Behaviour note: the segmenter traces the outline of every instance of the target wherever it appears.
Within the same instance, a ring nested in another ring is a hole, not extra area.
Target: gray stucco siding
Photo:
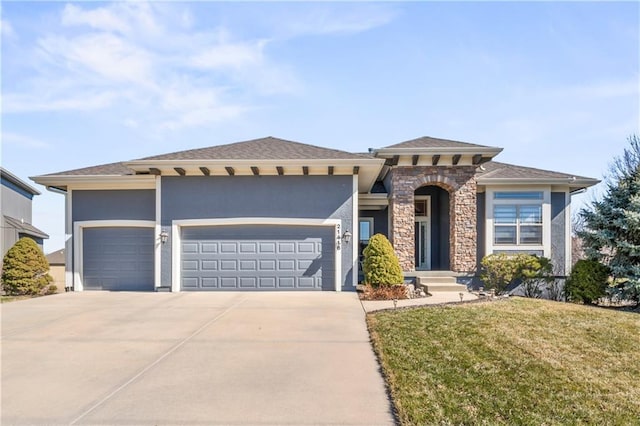
[[[381,210],[361,210],[359,213],[359,218],[373,218],[373,227],[374,225],[373,234],[384,234],[388,239],[388,208]]]
[[[73,221],[104,220],[155,220],[155,190],[150,189],[146,190],[76,190],[72,191],[72,213]]]
[[[569,206],[570,200],[566,193],[562,192],[551,192],[551,258],[554,268],[555,275],[565,275],[569,272],[566,269],[566,246],[570,240],[566,234],[566,210]]]
[[[161,181],[161,225],[171,236],[173,220],[199,219],[252,218],[340,219],[342,223],[342,232],[353,229],[353,176],[175,176],[162,176]],[[342,266],[342,289],[353,290],[352,281],[353,268],[352,259],[352,244],[342,244],[341,252]],[[172,244],[164,244],[161,250],[161,286],[170,286],[172,278]]]

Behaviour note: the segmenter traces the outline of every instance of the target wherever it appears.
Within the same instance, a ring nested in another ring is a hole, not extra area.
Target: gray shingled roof
[[[483,164],[484,172],[479,168],[476,177],[486,179],[569,179],[573,177],[577,179],[592,179],[585,177],[558,172],[504,163],[493,161]]]
[[[133,170],[127,167],[121,162],[112,163],[87,167],[43,175],[44,176],[73,176],[114,175],[131,175],[136,173]]]
[[[487,146],[458,141],[436,138],[426,136],[385,147],[386,148],[462,148],[466,147],[468,148],[473,147],[492,148]]]
[[[20,232],[28,235],[45,239],[49,239],[49,235],[32,225],[28,223],[12,217],[4,215],[5,223],[9,226],[16,229]]]
[[[212,160],[216,159],[233,160],[281,160],[314,159],[355,159],[372,158],[367,155],[351,153],[344,151],[319,147],[302,143],[271,137],[267,137],[247,141],[171,153],[143,158],[135,161],[146,160]]]
[[[61,249],[54,252],[47,254],[46,257],[50,265],[64,265],[66,260],[65,257],[65,249]]]

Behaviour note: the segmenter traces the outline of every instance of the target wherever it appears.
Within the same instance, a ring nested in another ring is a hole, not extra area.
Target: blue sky
[[[631,134],[640,134],[640,5],[636,2],[500,2],[286,3],[160,2],[111,3],[97,2],[25,2],[2,2],[2,165],[20,178],[185,149],[235,142],[269,135],[354,152],[380,147],[425,135],[503,147],[499,161],[601,178],[614,156],[621,154]],[[34,202],[34,224],[52,236],[45,244],[45,253],[64,246],[64,197],[43,190]],[[591,194],[574,197],[576,207],[589,200]]]

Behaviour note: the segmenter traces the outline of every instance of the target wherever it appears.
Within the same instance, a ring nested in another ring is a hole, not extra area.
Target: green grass
[[[450,424],[487,424],[550,425],[559,424],[640,425],[640,314],[538,300],[515,298],[506,301],[370,313],[367,318],[375,349],[380,359],[401,423],[405,425]]]

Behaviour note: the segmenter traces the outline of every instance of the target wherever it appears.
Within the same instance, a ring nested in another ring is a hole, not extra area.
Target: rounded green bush
[[[404,280],[403,274],[398,259],[390,242],[383,234],[376,234],[371,237],[367,246],[363,252],[364,257],[363,268],[365,282],[375,287],[382,285],[398,285],[403,284]]]
[[[608,286],[609,270],[606,266],[594,260],[588,260],[582,259],[577,262],[573,268],[566,282],[565,290],[568,300],[590,304],[602,297],[606,294],[606,290]]]
[[[41,294],[46,291],[48,285],[53,281],[52,277],[48,274],[49,268],[48,261],[35,241],[27,237],[23,237],[16,242],[7,252],[3,260],[2,281],[2,287],[7,295],[36,295]]]

